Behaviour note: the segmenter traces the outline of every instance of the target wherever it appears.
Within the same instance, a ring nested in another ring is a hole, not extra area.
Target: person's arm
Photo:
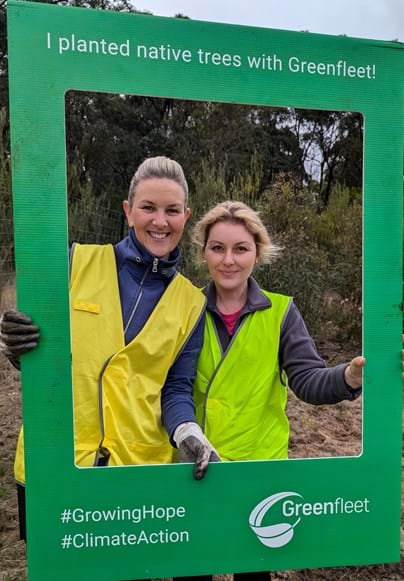
[[[205,315],[203,314],[199,322],[185,344],[179,355],[169,371],[162,392],[161,407],[162,405],[162,422],[166,429],[171,440],[175,430],[180,424],[187,422],[196,422],[195,415],[195,408],[193,398],[193,384],[196,376],[196,372],[199,355],[203,342]]]
[[[203,314],[200,321],[187,341],[173,365],[170,369],[162,393],[162,421],[170,437],[171,443],[179,449],[179,462],[195,463],[193,471],[195,479],[199,480],[204,478],[210,462],[220,461],[219,456],[196,422],[193,398],[193,383],[195,379],[198,360],[203,341],[205,314]]]
[[[282,325],[280,344],[280,366],[287,374],[289,386],[299,399],[311,404],[333,404],[345,400],[354,400],[362,393],[358,383],[358,377],[364,364],[364,358],[356,358],[349,364],[344,363],[334,367],[328,368],[317,352],[315,345],[296,306],[292,303]],[[351,377],[350,372],[354,373],[352,385],[347,384]]]

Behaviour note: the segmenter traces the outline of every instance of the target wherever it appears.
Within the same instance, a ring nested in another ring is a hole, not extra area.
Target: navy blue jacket
[[[159,259],[150,254],[146,249],[137,239],[132,228],[129,235],[114,247],[115,252],[126,345],[130,342],[141,330],[176,272],[180,257],[180,252],[178,248],[173,251],[167,260]],[[170,437],[179,424],[189,421],[195,421],[194,406],[192,394],[198,358],[203,343],[204,315],[198,324],[181,351],[168,373],[162,392],[162,419]]]

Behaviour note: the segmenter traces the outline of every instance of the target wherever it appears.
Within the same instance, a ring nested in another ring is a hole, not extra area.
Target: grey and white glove
[[[38,326],[34,325],[31,317],[22,312],[13,310],[5,312],[0,318],[0,350],[17,369],[20,369],[20,356],[32,350],[38,345],[39,337],[39,330]]]
[[[194,478],[197,480],[203,479],[207,471],[209,462],[220,462],[220,458],[217,452],[203,433],[199,425],[194,422],[185,422],[177,427],[173,435],[173,439],[179,451],[179,461],[182,463],[189,463],[194,462]]]

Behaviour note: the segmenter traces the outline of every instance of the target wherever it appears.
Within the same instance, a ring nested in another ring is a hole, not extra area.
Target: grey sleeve
[[[329,368],[318,353],[313,340],[310,336],[302,317],[295,304],[292,302],[285,316],[281,330],[279,360],[281,368],[285,371],[288,378],[289,386],[298,398],[310,404],[333,404],[345,400],[355,400],[361,393],[361,388],[355,390],[349,387],[344,378],[344,371],[348,364],[342,364]]]

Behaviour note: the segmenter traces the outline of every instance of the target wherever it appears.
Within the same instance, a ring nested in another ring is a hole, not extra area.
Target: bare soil
[[[12,471],[15,446],[21,420],[19,374],[1,357],[0,366],[0,581],[26,581],[25,544],[18,538],[18,522],[15,489]],[[361,432],[362,424],[360,399],[352,403],[346,402],[333,406],[310,406],[302,403],[291,394],[288,406],[291,427],[290,456],[294,458],[328,456],[357,455],[361,450]],[[272,576],[274,581],[284,580],[289,581],[318,580],[347,581],[404,580],[404,566],[402,562],[388,565],[275,572]],[[323,357],[333,364],[348,360],[351,355],[358,353],[358,347],[351,345],[343,349],[337,343],[318,339],[317,344]],[[231,580],[231,576],[223,575],[215,577],[217,581]]]

